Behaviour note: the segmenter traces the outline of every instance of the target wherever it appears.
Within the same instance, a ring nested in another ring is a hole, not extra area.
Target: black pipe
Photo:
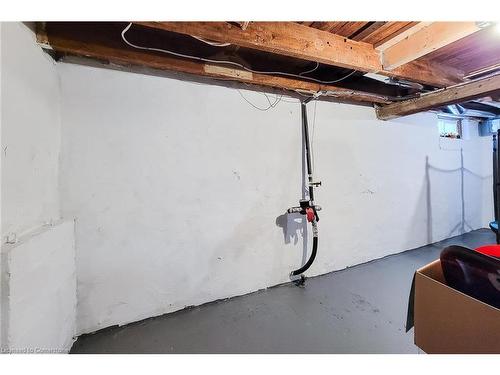
[[[291,273],[292,276],[297,276],[305,272],[312,264],[316,256],[317,252],[318,241],[318,237],[316,236],[314,237],[313,238],[313,246],[311,255],[307,262],[300,268],[296,270]]]
[[[312,175],[313,171],[312,170],[310,150],[309,134],[307,118],[307,109],[306,104],[312,99],[308,97],[305,101],[301,102],[301,109],[302,121],[304,136],[304,147],[305,149],[308,180],[309,202],[305,202],[306,206],[314,210],[315,217],[311,223],[313,231],[313,245],[311,255],[305,264],[300,268],[291,272],[291,276],[297,276],[303,273],[311,266],[315,259],[317,253],[318,241],[317,221],[319,220],[316,207],[314,204],[314,196]]]
[[[307,111],[306,102],[302,102],[301,105],[302,122],[304,135],[305,150],[306,158],[307,171],[308,175],[309,189],[309,199],[314,202],[314,198],[313,187],[311,186],[312,178],[312,170],[310,152],[309,135],[307,117]]]
[[[498,175],[497,154],[497,134],[493,134],[493,186],[494,208],[494,217],[495,221],[498,221],[498,217],[497,196],[497,187]]]
[[[495,191],[496,191],[496,201],[494,202],[495,206],[495,210],[497,214],[497,216],[500,216],[500,204],[499,200],[500,196],[500,183],[498,174],[500,171],[499,172],[500,162],[500,150],[498,150],[498,147],[500,139],[500,129],[497,130],[496,154],[496,160],[494,165],[494,169],[496,167],[497,171]],[[498,227],[498,220],[497,223],[496,240],[497,244],[500,244],[500,231]]]

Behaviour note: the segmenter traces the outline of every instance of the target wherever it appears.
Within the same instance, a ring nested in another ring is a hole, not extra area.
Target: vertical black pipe
[[[497,198],[498,200],[497,193],[498,170],[497,159],[497,135],[493,133],[493,186],[494,208],[494,217],[495,221],[498,221],[498,217]]]
[[[462,146],[460,150],[461,164],[460,172],[461,178],[461,226],[460,230],[461,230],[460,234],[464,234],[465,232],[465,205],[464,184],[464,177],[465,179],[464,173],[465,171],[464,166],[464,161],[463,150]]]
[[[498,215],[500,215],[500,204],[499,200],[500,196],[500,183],[498,174],[499,170],[500,162],[500,150],[498,150],[499,141],[500,133],[500,129],[498,129],[497,132],[496,153],[496,159],[495,163],[496,163],[497,174],[495,190],[496,192],[496,201],[494,202],[495,208],[495,210],[497,214],[497,219],[498,219]],[[500,231],[498,227],[498,221],[497,222],[497,231],[496,236],[497,244],[500,244]]]
[[[310,151],[309,135],[307,117],[307,108],[305,102],[301,102],[302,122],[304,134],[305,149],[306,157],[306,161],[308,176],[308,181],[309,197],[310,201],[314,201],[314,196],[312,182],[312,169]]]
[[[309,200],[311,205],[313,205],[313,209],[315,212],[316,219],[312,221],[313,239],[313,244],[312,251],[310,257],[306,263],[300,268],[291,272],[291,276],[296,276],[301,275],[311,266],[315,259],[317,253],[318,241],[318,234],[316,221],[319,220],[316,211],[314,207],[314,195],[312,183],[312,170],[310,150],[309,133],[308,129],[307,114],[307,109],[305,104],[313,98],[309,98],[311,99],[301,102],[301,109],[302,121],[304,137],[304,146],[306,158],[306,162],[308,175],[308,180]],[[305,279],[303,275],[300,282],[303,283]]]

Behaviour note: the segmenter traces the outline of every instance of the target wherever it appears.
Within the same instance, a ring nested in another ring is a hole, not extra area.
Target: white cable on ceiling
[[[299,73],[299,76],[304,76],[302,75],[310,73],[312,72],[316,70],[316,68],[317,70],[319,66],[319,62],[316,62],[316,66],[313,68],[309,70]]]
[[[193,38],[198,40],[209,45],[217,47],[224,47],[229,46],[232,44],[230,43],[220,43],[207,40],[200,37],[194,36],[192,36]]]
[[[335,80],[326,81],[300,75],[308,72],[308,71],[297,74],[275,71],[261,71],[249,68],[239,63],[226,60],[216,60],[194,56],[180,53],[158,48],[140,46],[132,43],[126,39],[125,34],[131,27],[133,23],[129,23],[124,29],[121,34],[122,40],[128,45],[137,49],[164,53],[183,58],[184,58],[218,64],[224,64],[236,66],[252,73],[258,74],[279,75],[303,79],[313,81],[322,84],[330,84],[339,82],[353,75],[358,70],[354,70],[345,76]],[[309,71],[310,72],[315,70],[319,64],[318,62],[317,65],[314,69]]]

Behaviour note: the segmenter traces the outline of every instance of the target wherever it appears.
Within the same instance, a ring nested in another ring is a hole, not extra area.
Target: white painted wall
[[[3,272],[4,268],[3,263],[3,258],[0,244],[0,350],[3,346],[3,331],[2,326],[3,308],[3,278],[4,280]],[[0,146],[2,143],[1,131],[2,125],[2,115],[1,117],[2,109],[2,60],[2,31],[3,27],[0,23]],[[1,186],[2,166],[0,161],[0,229],[2,226],[1,214],[2,202],[2,190]],[[0,237],[1,235],[1,229],[0,230]]]
[[[321,228],[328,228],[332,249],[332,256],[323,256],[317,263],[323,262],[323,270],[347,266],[438,241],[461,233],[461,171],[449,171],[460,168],[460,148],[463,148],[465,168],[480,176],[476,177],[467,171],[464,172],[465,213],[466,231],[487,226],[487,222],[492,215],[492,204],[484,205],[491,193],[491,166],[487,167],[491,155],[489,138],[477,137],[477,129],[473,128],[469,140],[456,140],[440,139],[437,134],[437,120],[434,114],[427,113],[388,122],[377,121],[371,110],[341,105],[331,105],[318,103],[316,143],[317,174],[322,177],[325,188],[318,192],[318,202],[324,202],[325,210],[321,224]],[[426,178],[426,157],[430,166]]]
[[[22,23],[1,23],[1,147],[0,151],[1,181],[1,234],[0,291],[1,331],[0,346],[3,350],[68,350],[74,335],[76,288],[75,284],[74,245],[73,220],[68,224],[49,226],[45,223],[57,223],[60,219],[59,192],[59,161],[61,130],[59,81],[55,63],[36,45],[33,32]],[[7,234],[12,241],[21,241],[14,245],[5,245]]]
[[[21,23],[15,22],[2,22],[2,77],[2,129],[1,157],[2,171],[2,239],[9,233],[15,233],[19,236],[52,220],[57,220],[60,216],[58,186],[58,177],[60,142],[60,94],[58,77],[55,62],[36,45],[33,32]]]
[[[77,332],[81,333],[177,310],[187,306],[245,293],[287,281],[289,272],[303,263],[302,224],[281,216],[289,206],[296,205],[301,195],[300,110],[297,102],[282,101],[273,111],[261,112],[248,105],[235,90],[154,77],[72,65],[61,64],[62,123],[61,197],[63,217],[76,217],[78,297]],[[307,275],[316,275],[426,244],[459,233],[461,220],[460,173],[430,170],[426,179],[426,156],[432,166],[446,170],[460,167],[460,153],[452,148],[463,147],[466,167],[485,179],[465,173],[465,202],[466,218],[472,228],[484,227],[491,214],[491,173],[490,140],[472,135],[468,141],[439,142],[435,115],[425,114],[389,122],[377,121],[372,108],[321,102],[317,104],[314,142],[317,175],[324,183],[315,196],[322,207],[318,258]],[[244,95],[262,107],[268,103],[262,95],[245,91]],[[313,119],[312,102],[309,106],[311,123]]]
[[[18,243],[4,246],[4,257],[9,274],[8,282],[9,298],[9,306],[4,323],[8,338],[9,351],[13,352],[44,353],[61,353],[68,352],[74,340],[75,332],[76,300],[76,281],[74,231],[74,221],[70,221],[44,227],[33,233],[23,236]]]

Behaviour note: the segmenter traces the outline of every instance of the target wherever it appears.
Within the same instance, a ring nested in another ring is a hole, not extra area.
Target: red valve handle
[[[313,209],[311,208],[306,208],[306,214],[307,220],[308,222],[312,222],[315,218],[315,214]]]

